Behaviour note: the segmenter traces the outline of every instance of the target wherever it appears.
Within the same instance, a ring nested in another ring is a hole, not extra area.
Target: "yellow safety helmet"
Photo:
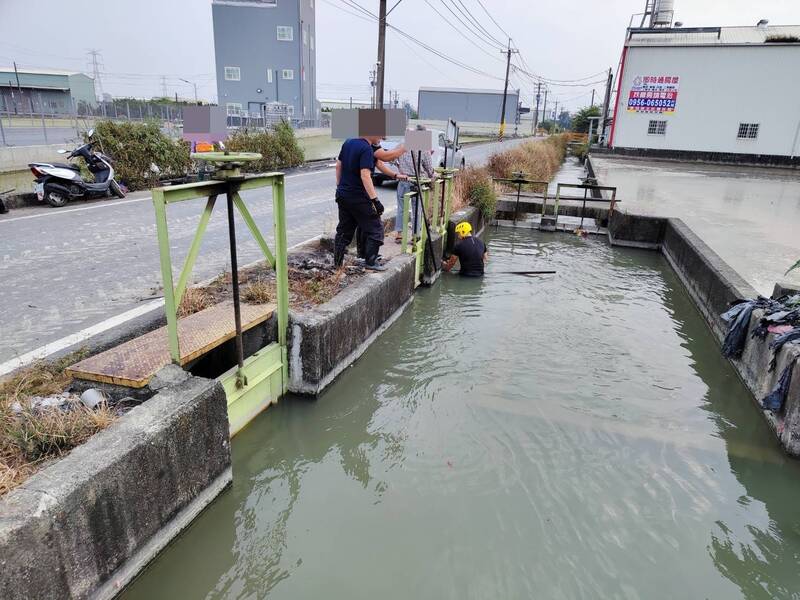
[[[472,225],[468,222],[464,221],[457,224],[455,228],[455,232],[460,235],[464,236],[472,232]]]

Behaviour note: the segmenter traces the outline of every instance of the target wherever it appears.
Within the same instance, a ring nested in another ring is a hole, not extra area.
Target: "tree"
[[[600,107],[596,106],[591,106],[589,107],[585,107],[581,109],[572,117],[571,128],[574,132],[583,133],[588,133],[589,129],[589,121],[590,117],[600,117],[601,111]]]
[[[539,127],[548,133],[552,133],[555,124],[554,121],[550,120],[543,120],[539,125]]]

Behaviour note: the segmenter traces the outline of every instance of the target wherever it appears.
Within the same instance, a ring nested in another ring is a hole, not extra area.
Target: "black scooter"
[[[114,171],[111,159],[102,153],[93,151],[93,147],[96,142],[92,140],[93,130],[88,131],[89,142],[70,152],[62,149],[58,150],[59,154],[68,154],[67,159],[79,157],[83,158],[89,171],[94,175],[94,182],[87,182],[81,177],[79,166],[71,163],[30,163],[29,168],[35,177],[34,190],[40,202],[45,201],[53,207],[62,207],[71,199],[82,198],[105,197],[112,194],[119,198],[124,198],[126,194],[114,178]]]

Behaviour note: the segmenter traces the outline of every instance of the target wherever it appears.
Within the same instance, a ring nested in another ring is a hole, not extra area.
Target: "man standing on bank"
[[[394,155],[385,151],[375,151],[374,147],[380,144],[381,136],[366,136],[346,140],[342,146],[336,164],[336,201],[338,206],[339,220],[336,231],[334,253],[334,267],[342,266],[347,247],[352,241],[357,227],[363,232],[364,240],[365,268],[382,272],[386,268],[378,263],[378,253],[384,238],[384,229],[380,214],[384,211],[373,186],[372,177],[376,159],[391,160],[403,153],[402,144]]]
[[[460,265],[459,275],[469,277],[480,277],[484,275],[484,264],[488,257],[486,246],[482,241],[472,235],[472,228],[470,223],[464,221],[455,226],[455,231],[459,239],[454,246],[452,256],[441,264],[444,271],[450,271],[455,265],[456,261],[459,261]]]

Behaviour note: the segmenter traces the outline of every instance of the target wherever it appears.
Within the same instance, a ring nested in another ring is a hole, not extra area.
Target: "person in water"
[[[459,240],[454,245],[452,255],[441,264],[444,271],[450,271],[455,265],[457,260],[460,264],[459,275],[467,277],[480,277],[484,275],[484,265],[488,257],[487,248],[481,240],[472,235],[472,227],[470,223],[463,221],[454,227]]]

